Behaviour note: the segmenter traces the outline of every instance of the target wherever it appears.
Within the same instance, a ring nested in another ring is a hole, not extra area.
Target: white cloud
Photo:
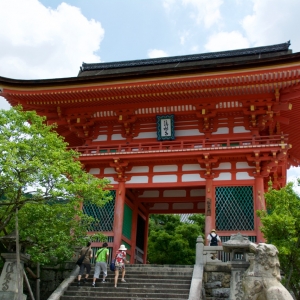
[[[253,13],[247,16],[243,19],[242,24],[248,38],[254,46],[260,46],[286,42],[286,41],[291,40],[293,50],[300,51],[300,41],[298,32],[299,28],[299,21],[300,1],[296,0],[290,0],[286,1],[278,0],[253,0]]]
[[[9,104],[5,98],[0,96],[0,109],[4,109],[7,110],[11,108],[10,104]]]
[[[236,31],[231,31],[233,32],[219,32],[210,36],[207,43],[205,45],[205,49],[208,51],[212,52],[229,50],[236,49],[241,49],[250,47],[250,43],[249,42],[240,32]]]
[[[168,13],[173,9],[176,2],[176,0],[163,0],[163,6],[164,8],[167,12]]]
[[[165,57],[169,55],[165,52],[166,51],[156,49],[152,49],[148,50],[148,57],[150,58],[154,58]]]
[[[195,9],[195,11],[190,15],[196,22],[198,24],[204,23],[205,28],[209,28],[217,23],[221,20],[220,6],[223,4],[223,0],[182,0],[183,5],[192,5]]]
[[[100,43],[104,36],[104,30],[99,22],[92,20],[88,20],[81,12],[79,8],[63,3],[62,3],[55,9],[46,8],[37,0],[10,0],[5,2],[1,7],[0,14],[0,75],[6,77],[22,79],[74,77],[78,74],[79,68],[83,61],[88,62],[99,62],[101,58],[94,53],[100,48]]]
[[[187,30],[186,30],[180,33],[180,44],[183,45],[184,45],[186,41],[190,36],[190,32]]]

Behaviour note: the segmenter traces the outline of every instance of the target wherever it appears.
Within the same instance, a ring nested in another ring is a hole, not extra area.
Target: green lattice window
[[[131,239],[132,220],[132,210],[129,206],[125,204],[124,208],[124,212],[123,225],[122,233],[126,238]]]
[[[88,229],[88,231],[113,231],[114,214],[115,202],[115,197],[116,193],[115,190],[113,190],[109,192],[113,199],[105,204],[105,205],[101,207],[97,207],[97,206],[92,204],[84,205],[83,208],[83,212],[88,215],[93,217],[95,220],[92,224]]]
[[[235,187],[216,187],[216,226],[217,230],[227,230],[231,231],[244,230],[254,230],[254,221],[253,198],[253,190],[252,186],[239,186]]]

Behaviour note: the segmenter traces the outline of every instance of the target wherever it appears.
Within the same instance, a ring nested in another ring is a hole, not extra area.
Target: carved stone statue
[[[250,242],[249,248],[251,253],[249,256],[250,265],[244,274],[243,282],[242,283],[244,291],[243,300],[294,300],[285,287],[281,284],[280,267],[278,256],[278,250],[274,245],[262,243],[256,244]]]

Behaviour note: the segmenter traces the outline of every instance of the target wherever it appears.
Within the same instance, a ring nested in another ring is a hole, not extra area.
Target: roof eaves
[[[288,51],[290,44],[290,40],[289,42],[274,45],[242,49],[208,53],[178,56],[149,59],[136,60],[102,63],[82,63],[79,74],[86,71],[98,70],[102,70],[122,68],[132,67],[147,66],[152,66],[164,64],[177,63],[195,61],[199,61],[213,59],[217,59],[237,57],[253,55],[269,53],[273,53],[281,51]]]

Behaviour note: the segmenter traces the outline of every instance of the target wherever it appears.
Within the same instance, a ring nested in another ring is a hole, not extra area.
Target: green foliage
[[[283,282],[287,288],[291,289],[295,295],[296,299],[300,299],[300,240],[300,198],[293,189],[292,183],[288,183],[287,186],[279,190],[275,190],[270,187],[269,191],[265,195],[267,206],[267,210],[257,211],[258,216],[261,218],[262,226],[261,230],[268,243],[274,244],[278,248],[281,267],[285,275]]]
[[[6,111],[0,110],[0,204],[0,231],[1,235],[9,233],[15,229],[15,214],[18,209],[20,239],[27,239],[31,241],[31,246],[28,251],[32,256],[32,260],[44,264],[53,260],[62,261],[72,256],[73,246],[85,244],[86,234],[86,229],[92,218],[83,215],[80,208],[83,203],[90,203],[101,206],[110,200],[108,192],[103,189],[110,183],[106,180],[101,180],[86,172],[78,159],[79,153],[67,149],[67,143],[53,130],[55,126],[45,126],[45,118],[40,117],[33,111],[24,112],[20,106]]]
[[[148,259],[150,263],[161,264],[175,264],[179,265],[188,264],[195,264],[195,254],[196,240],[199,235],[203,236],[205,216],[203,215],[192,215],[189,219],[194,223],[185,223],[180,221],[180,215],[154,215],[150,217],[149,229],[148,252]]]

